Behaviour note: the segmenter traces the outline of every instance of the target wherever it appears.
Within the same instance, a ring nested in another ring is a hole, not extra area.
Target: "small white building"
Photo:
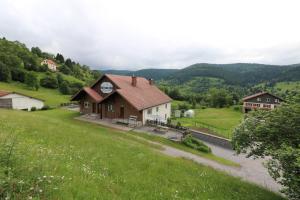
[[[43,100],[32,97],[22,94],[14,92],[0,91],[0,108],[4,108],[22,110],[26,110],[30,111],[34,106],[36,109],[40,109],[44,106],[44,102]]]
[[[188,110],[184,112],[184,117],[191,118],[193,118],[195,114],[194,111],[195,110]]]
[[[49,59],[44,59],[41,63],[41,65],[47,65],[48,69],[50,69],[52,71],[57,71],[57,66],[55,62]]]
[[[168,118],[172,117],[171,116],[171,103],[170,102],[156,106],[148,108],[143,110],[143,124],[145,124],[147,120],[152,120],[160,122],[167,123]]]

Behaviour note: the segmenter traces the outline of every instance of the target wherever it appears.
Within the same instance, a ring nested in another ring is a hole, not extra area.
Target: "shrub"
[[[26,76],[26,71],[22,69],[17,68],[13,68],[11,71],[11,74],[12,80],[22,82],[22,83],[25,82]]]
[[[235,111],[239,111],[242,112],[242,105],[236,105],[234,106],[233,107],[234,112]]]
[[[58,88],[58,83],[57,78],[50,74],[46,74],[48,75],[40,80],[40,85],[44,87],[49,88],[55,89]]]
[[[36,107],[32,107],[31,110],[32,111],[36,111],[38,109]]]
[[[64,81],[60,84],[59,89],[61,93],[66,95],[71,94],[71,89],[70,91],[69,83],[66,81]]]
[[[51,108],[47,105],[45,105],[40,109],[43,110],[49,110]]]
[[[37,75],[36,76],[33,72],[29,72],[26,74],[25,81],[26,85],[30,88],[37,90],[39,89],[39,84],[38,80]]]
[[[209,147],[199,140],[194,138],[190,133],[189,135],[188,135],[183,139],[182,143],[187,146],[202,152],[209,153],[211,153],[211,149]]]

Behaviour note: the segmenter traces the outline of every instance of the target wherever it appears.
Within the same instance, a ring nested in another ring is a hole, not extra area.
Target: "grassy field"
[[[129,134],[95,125],[74,120],[78,114],[70,111],[55,109],[55,110],[31,112],[4,110],[0,110],[0,136],[1,142],[9,135],[17,135],[16,151],[21,159],[19,167],[25,170],[21,175],[22,180],[16,180],[16,184],[24,184],[23,191],[29,179],[33,179],[35,186],[29,189],[33,191],[39,186],[36,199],[179,199],[244,200],[276,200],[283,199],[273,193],[225,174],[184,159],[166,157],[153,149],[161,147],[151,145]]]
[[[186,146],[184,144],[172,141],[162,137],[148,134],[147,133],[133,132],[129,132],[132,134],[136,136],[142,137],[148,140],[150,140],[156,142],[162,143],[162,144],[177,148],[178,149],[195,154],[200,156],[217,162],[224,165],[236,167],[240,167],[240,165],[239,164],[229,160],[216,156],[215,155],[211,153],[207,153],[201,152]]]
[[[60,105],[60,103],[64,103],[69,102],[70,95],[63,95],[57,90],[53,89],[49,89],[41,87],[40,87],[38,91],[31,90],[26,87],[26,85],[18,82],[4,83],[6,82],[0,82],[0,90],[12,91],[17,92],[23,93],[23,94],[38,98],[44,100],[46,105],[48,105],[54,107]]]
[[[300,91],[300,81],[296,81],[294,82],[280,82],[276,83],[275,88],[279,89],[283,91],[289,90],[292,91],[290,90]]]
[[[179,118],[172,120],[176,123],[178,121],[184,126],[192,128],[201,130],[227,138],[231,138],[234,127],[238,125],[241,122],[243,115],[240,111],[235,111],[231,108],[207,108],[205,109],[195,109],[195,117],[193,118]]]

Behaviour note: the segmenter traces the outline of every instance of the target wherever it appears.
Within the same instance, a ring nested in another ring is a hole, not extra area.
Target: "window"
[[[108,111],[114,112],[113,111],[113,106],[114,105],[110,104],[108,106]]]
[[[168,105],[169,104],[165,104],[165,108],[167,109]]]
[[[159,112],[159,107],[156,107],[156,112]]]
[[[270,98],[267,98],[266,101],[269,102],[270,102]]]
[[[280,102],[279,99],[275,99],[275,103],[279,103]]]
[[[150,109],[147,109],[147,114],[150,115],[152,114],[152,108],[148,108]]]
[[[167,120],[167,114],[165,114],[165,120]]]
[[[88,108],[89,106],[89,102],[85,101],[84,104],[84,108]]]
[[[257,101],[260,102],[261,100],[261,98],[257,98]]]

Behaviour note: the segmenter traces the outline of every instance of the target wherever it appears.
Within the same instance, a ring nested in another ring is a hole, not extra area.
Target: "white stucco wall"
[[[13,109],[18,109],[20,110],[25,109],[29,110],[33,107],[37,107],[35,108],[40,109],[44,106],[44,102],[40,100],[32,98],[18,94],[13,93],[2,97],[0,97],[2,99],[12,99],[12,105]]]
[[[156,106],[143,110],[143,124],[145,124],[147,120],[155,120],[157,119],[158,121],[166,123],[168,118],[172,117],[171,116],[171,103],[165,103],[167,104],[163,104]],[[152,114],[148,114],[148,109],[152,109]],[[157,111],[156,107],[157,108],[158,106],[158,111]]]

